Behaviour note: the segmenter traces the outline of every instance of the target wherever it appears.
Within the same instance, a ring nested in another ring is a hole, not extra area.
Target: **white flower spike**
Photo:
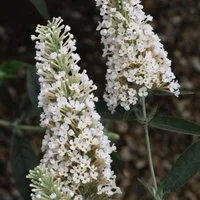
[[[107,65],[108,67],[106,77],[107,82],[104,97],[109,109],[114,112],[116,107],[120,105],[129,111],[131,105],[135,105],[137,103],[139,96],[147,96],[149,90],[160,89],[169,91],[173,93],[177,96],[179,95],[179,83],[175,80],[175,76],[171,69],[171,62],[167,57],[167,53],[164,49],[158,36],[153,32],[153,28],[148,22],[152,21],[152,17],[144,13],[140,0],[96,0],[97,6],[100,6],[100,13],[103,19],[97,28],[99,30],[102,37],[101,41],[104,45],[103,56],[107,58]],[[143,94],[140,92],[145,91]]]
[[[101,123],[99,114],[96,112],[94,103],[98,100],[91,92],[97,88],[88,77],[84,69],[82,73],[77,63],[80,59],[79,55],[74,52],[76,50],[74,36],[69,32],[71,27],[62,25],[62,18],[54,18],[52,22],[49,21],[47,26],[38,25],[36,31],[39,35],[31,37],[36,41],[36,48],[37,72],[39,76],[41,91],[38,98],[40,107],[42,107],[44,112],[41,115],[41,126],[47,129],[42,145],[42,150],[44,154],[43,158],[39,167],[28,176],[32,179],[33,192],[32,199],[37,199],[38,195],[43,199],[47,194],[42,193],[41,188],[39,190],[37,186],[47,176],[51,181],[58,180],[57,184],[52,186],[54,190],[49,194],[50,199],[67,200],[70,198],[76,200],[88,199],[95,200],[95,195],[100,199],[110,199],[112,195],[121,192],[115,182],[116,177],[111,169],[111,159],[110,154],[116,150],[115,146],[110,144],[108,137],[103,134],[103,127]],[[37,181],[36,179],[40,174],[45,175]],[[60,186],[55,189],[56,185]]]

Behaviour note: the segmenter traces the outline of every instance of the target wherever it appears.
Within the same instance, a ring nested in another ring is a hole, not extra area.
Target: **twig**
[[[44,132],[45,130],[45,129],[39,126],[23,125],[18,124],[10,122],[11,121],[0,120],[0,126],[2,126],[8,128],[12,128],[14,127],[20,129],[20,130],[31,131]]]

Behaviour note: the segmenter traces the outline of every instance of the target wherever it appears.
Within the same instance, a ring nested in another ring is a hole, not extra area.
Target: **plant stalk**
[[[149,133],[148,125],[147,120],[148,122],[146,110],[145,97],[143,97],[142,100],[142,106],[143,114],[145,121],[144,129],[145,133],[146,142],[148,154],[149,164],[151,175],[153,182],[154,189],[157,191],[158,188],[157,185],[154,169],[152,157],[151,148]]]
[[[2,120],[0,118],[0,126],[2,126],[8,128],[13,128],[11,127],[17,128],[21,130],[28,131],[32,131],[43,132],[46,130],[43,128],[38,126],[22,125],[13,123],[8,121]]]

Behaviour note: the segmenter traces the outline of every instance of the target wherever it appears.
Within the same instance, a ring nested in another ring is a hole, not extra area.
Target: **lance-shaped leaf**
[[[111,157],[113,161],[113,162],[120,171],[122,174],[123,169],[122,162],[120,156],[118,152],[113,152],[111,153]]]
[[[120,136],[116,133],[109,131],[105,130],[104,132],[104,136],[105,135],[110,139],[108,140],[115,141],[119,140]]]
[[[100,101],[95,104],[96,106],[97,111],[101,116],[102,118],[110,120],[123,121],[132,121],[136,120],[136,117],[132,111],[134,110],[129,111],[125,111],[124,109],[120,107],[116,109],[116,112],[112,114],[107,108],[106,103],[104,101]]]
[[[30,0],[30,2],[34,5],[37,10],[45,20],[48,20],[50,17],[47,6],[45,0]]]
[[[0,105],[1,103],[9,107],[10,109],[13,105],[13,102],[10,94],[8,90],[8,87],[4,82],[0,81],[0,95],[1,93],[0,98]]]
[[[18,122],[20,123],[25,119],[29,119],[35,117],[39,118],[40,114],[42,113],[42,109],[38,107],[35,105],[33,105],[28,95],[27,93],[22,100],[21,105],[19,107],[19,112],[18,116],[20,116],[21,121]]]
[[[26,176],[29,172],[29,170],[34,168],[37,164],[37,160],[31,145],[28,140],[21,135],[17,133],[14,132],[13,137],[12,135],[11,152],[11,158],[10,156],[11,162],[12,174],[19,190],[24,199],[28,200],[31,199],[30,196],[30,189],[29,185],[30,183]]]
[[[5,62],[4,62],[0,64],[0,80],[5,79],[9,79],[14,77],[19,70],[25,66],[24,63],[16,60],[10,60]]]
[[[159,185],[158,192],[161,194],[168,194],[183,186],[186,182],[198,172],[200,171],[200,159],[199,155],[200,149],[200,141],[198,141],[187,148],[183,153],[177,160],[170,171],[167,177],[163,179]]]
[[[154,119],[150,119],[149,125],[152,127],[166,131],[180,133],[190,135],[199,135],[200,137],[200,125],[197,124],[193,122],[188,121],[182,118],[170,116],[156,116],[152,118]],[[97,111],[101,116],[102,118],[110,120],[127,121],[134,121],[141,124],[143,124],[146,122],[143,120],[141,120],[139,116],[135,116],[134,112],[128,111],[130,112],[125,111],[121,108],[118,108],[114,114],[111,113],[107,108],[105,102],[98,102],[96,105]]]
[[[28,95],[30,99],[33,106],[37,107],[38,103],[38,97],[40,90],[40,86],[38,80],[38,74],[37,76],[35,68],[31,67],[30,66],[27,70],[27,85]]]
[[[154,90],[154,92],[153,90],[151,94],[157,96],[174,96],[174,93],[172,93],[168,91],[156,90]],[[180,95],[179,93],[180,96],[191,95],[196,94],[194,92],[190,91],[180,90]]]
[[[181,118],[170,116],[157,116],[151,121],[150,121],[149,125],[158,129],[165,130],[171,132],[181,133],[189,135],[200,135],[200,126],[192,122],[190,122]]]

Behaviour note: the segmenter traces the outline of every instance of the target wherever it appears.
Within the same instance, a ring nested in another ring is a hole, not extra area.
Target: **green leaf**
[[[112,114],[107,108],[106,103],[104,101],[100,101],[96,103],[96,107],[97,111],[101,116],[103,118],[108,120],[125,121],[132,121],[136,120],[136,117],[132,111],[133,110],[129,111],[126,111],[122,108],[120,107],[116,109],[115,113]]]
[[[162,180],[159,186],[158,191],[160,193],[168,194],[183,186],[186,182],[198,172],[200,171],[200,160],[199,156],[200,148],[200,141],[198,141],[187,148],[183,153],[177,160],[170,171],[167,177]]]
[[[149,191],[149,194],[150,192],[153,196],[152,192],[152,189],[150,188],[146,182],[139,178],[137,179],[140,184],[148,191]]]
[[[4,82],[0,81],[0,95],[1,93],[0,98],[0,103],[4,104],[5,105],[10,108],[13,106],[13,102],[10,94],[8,90],[8,88],[6,84]]]
[[[156,117],[150,121],[149,125],[155,128],[168,131],[170,132],[174,132],[181,133],[189,135],[200,135],[200,126],[192,122],[190,122],[181,118],[170,116],[156,116]]]
[[[37,10],[45,20],[48,20],[50,17],[47,6],[45,0],[30,0],[30,2],[34,5]]]
[[[33,106],[27,94],[26,94],[23,99],[21,103],[19,108],[19,112],[18,117],[19,115],[22,121],[25,119],[27,120],[28,119],[32,119],[30,118],[37,117],[39,119],[41,112],[42,114],[42,109],[36,106]]]
[[[150,119],[149,124],[152,127],[163,130],[171,132],[182,133],[188,135],[195,135],[200,136],[200,125],[193,123],[181,118],[170,116],[154,116],[156,109],[154,109],[152,113],[150,115]],[[142,124],[146,123],[144,122],[146,121],[142,120],[142,116],[137,115],[137,117],[134,115],[138,113],[124,111],[122,108],[118,108],[114,114],[110,114],[112,113],[107,109],[105,102],[98,102],[96,105],[97,112],[101,115],[102,118],[110,120],[125,121],[133,121]]]
[[[12,137],[11,150],[11,158],[10,156],[11,162],[12,174],[15,180],[17,186],[20,192],[24,199],[28,200],[31,199],[30,196],[30,189],[29,185],[30,183],[26,176],[29,172],[29,170],[34,168],[37,164],[37,160],[31,145],[28,140],[21,135],[17,133],[14,133]]]
[[[38,80],[38,74],[37,76],[35,68],[31,67],[30,66],[27,70],[27,85],[28,95],[30,99],[33,106],[37,107],[38,105],[38,97],[40,90],[40,86]]]
[[[149,122],[154,118],[156,114],[158,109],[158,105],[156,105],[148,115],[148,122]]]
[[[156,96],[175,96],[174,93],[172,93],[168,91],[159,90],[155,90],[151,92],[153,93],[152,94]],[[188,95],[192,95],[195,93],[191,91],[180,90],[180,96]]]
[[[123,170],[122,164],[120,156],[118,152],[113,152],[111,153],[111,157],[113,161],[113,162],[118,168],[120,171],[121,173]]]
[[[13,78],[20,69],[24,67],[24,63],[21,62],[16,60],[9,60],[11,61],[7,61],[0,64],[0,79],[8,79]]]
[[[105,130],[104,132],[104,136],[105,134],[107,136],[109,140],[114,141],[115,141],[119,140],[120,136],[116,133],[109,131]]]

